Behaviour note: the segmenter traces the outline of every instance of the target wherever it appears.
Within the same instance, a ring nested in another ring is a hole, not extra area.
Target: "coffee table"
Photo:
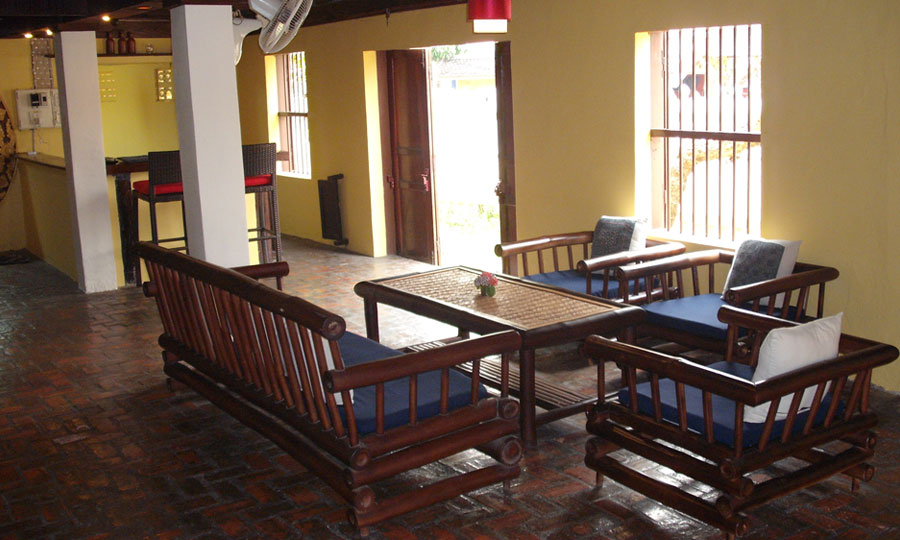
[[[581,340],[592,334],[615,335],[630,342],[633,338],[633,328],[644,321],[645,313],[640,308],[580,294],[510,276],[498,275],[499,283],[494,297],[481,296],[473,281],[482,272],[472,268],[458,266],[358,283],[353,289],[364,301],[367,337],[379,341],[377,303],[389,305],[457,327],[463,339],[471,332],[482,334],[512,329],[522,336],[518,377],[511,376],[513,393],[518,393],[521,406],[521,429],[524,442],[529,447],[536,445],[536,425],[584,411],[598,396],[585,396],[543,381],[535,381],[534,349]],[[482,377],[488,384],[499,384],[500,373],[483,362]],[[538,417],[536,410],[537,403],[549,410]]]

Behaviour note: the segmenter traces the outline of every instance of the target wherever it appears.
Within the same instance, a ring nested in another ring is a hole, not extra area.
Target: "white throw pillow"
[[[646,248],[646,242],[648,225],[645,219],[636,219],[635,226],[629,247],[629,251],[641,250]]]
[[[793,327],[775,329],[769,332],[761,345],[756,369],[752,378],[753,382],[763,381],[837,356],[842,324],[842,313]],[[746,405],[744,411],[744,421],[754,423],[764,422],[768,413],[770,401],[756,406]],[[786,418],[793,398],[792,394],[780,399],[775,419],[780,420]],[[800,411],[809,409],[815,394],[815,385],[804,390],[800,405]]]

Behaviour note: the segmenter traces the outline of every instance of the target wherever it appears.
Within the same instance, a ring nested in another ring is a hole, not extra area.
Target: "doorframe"
[[[500,243],[513,242],[517,240],[515,164],[511,62],[511,42],[503,41],[495,44],[495,86],[497,93],[497,114],[499,181],[496,190],[500,207]],[[514,256],[503,261],[503,273],[517,275],[517,262]]]
[[[515,165],[511,62],[511,43],[507,41],[495,42],[495,85],[497,96],[498,158],[499,181],[496,190],[500,206],[500,243],[513,242],[517,240]],[[388,69],[387,50],[378,50],[376,54],[377,88],[380,125],[382,171],[382,182],[384,194],[384,213],[386,248],[386,254],[397,254],[395,213],[393,191],[387,182],[388,170],[384,165],[392,163],[391,146],[391,123],[388,90]],[[516,260],[510,263],[504,262],[503,272],[516,274]],[[437,233],[438,227],[435,221],[435,253],[438,257],[440,237]],[[433,201],[437,183],[434,177],[434,168],[432,163],[432,187]],[[431,124],[429,120],[429,133],[431,136]]]

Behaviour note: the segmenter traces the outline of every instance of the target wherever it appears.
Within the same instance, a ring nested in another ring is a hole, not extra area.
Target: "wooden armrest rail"
[[[725,300],[732,305],[738,305],[770,296],[774,297],[780,293],[820,284],[837,279],[839,275],[838,270],[830,267],[821,267],[817,269],[805,271],[788,275],[780,278],[776,278],[732,288],[724,293]]]
[[[440,369],[444,369],[492,355],[519,349],[521,345],[521,338],[518,333],[510,330],[473,339],[460,341],[443,347],[391,357],[359,365],[327,371],[324,376],[324,385],[329,391],[336,392],[372,385]]]
[[[747,405],[759,405],[820,383],[847,376],[887,364],[897,357],[898,351],[895,347],[880,343],[768,379],[756,383],[677,357],[610,340],[599,336],[593,336],[585,343],[585,352],[592,356],[639,369],[725,397]]]
[[[685,269],[722,262],[727,263],[733,259],[733,253],[718,250],[706,250],[695,252],[685,253],[640,264],[622,267],[617,273],[620,279],[630,280],[654,276]]]
[[[617,253],[590,259],[586,259],[578,262],[576,266],[577,270],[584,273],[635,263],[679,254],[684,252],[686,248],[683,244],[672,242],[670,243],[663,243],[636,250]]]
[[[280,262],[265,263],[231,268],[242,274],[257,280],[267,278],[284,277],[288,275],[290,270],[287,262],[279,261]]]
[[[544,254],[545,250],[550,250],[552,254],[553,267],[556,272],[561,269],[557,248],[566,248],[568,263],[568,268],[575,268],[576,259],[572,248],[581,244],[582,250],[582,258],[587,258],[589,246],[592,241],[593,231],[583,231],[581,232],[557,234],[533,238],[505,244],[499,244],[495,246],[495,254],[504,259],[519,255],[522,265],[522,275],[530,275],[528,264],[528,254],[533,253],[537,256],[539,274],[545,272]]]

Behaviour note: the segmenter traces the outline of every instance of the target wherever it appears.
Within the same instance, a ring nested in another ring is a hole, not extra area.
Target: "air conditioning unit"
[[[61,127],[58,89],[26,89],[16,91],[18,130]]]

